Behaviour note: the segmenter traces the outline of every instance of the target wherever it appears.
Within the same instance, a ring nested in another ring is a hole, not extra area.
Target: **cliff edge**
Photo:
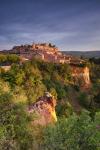
[[[91,85],[90,78],[89,68],[87,66],[85,67],[80,67],[76,66],[78,67],[74,66],[71,66],[72,74],[73,79],[75,84],[79,85],[80,87],[85,88],[85,89],[90,88]]]
[[[43,125],[47,125],[47,124],[56,122],[57,120],[56,112],[55,111],[56,101],[52,95],[48,92],[45,92],[44,96],[39,98],[35,103],[30,106],[29,105],[28,111],[31,115],[33,113],[35,114],[35,118],[33,122],[35,124]]]

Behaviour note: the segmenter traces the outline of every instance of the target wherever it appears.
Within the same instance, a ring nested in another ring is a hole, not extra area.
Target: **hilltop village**
[[[47,62],[59,63],[76,64],[81,64],[85,62],[81,59],[74,57],[70,55],[64,55],[56,46],[51,44],[52,43],[36,43],[38,44],[33,43],[32,45],[26,45],[16,46],[11,49],[12,50],[6,51],[8,50],[2,51],[0,52],[3,53],[16,54],[20,56],[21,60],[25,61],[26,60],[31,60],[33,58],[40,59]]]
[[[19,63],[22,64],[26,61],[37,59],[37,60],[41,60],[45,62],[51,62],[57,64],[69,64],[71,67],[71,72],[73,77],[76,83],[78,80],[82,79],[82,87],[87,88],[90,86],[89,68],[87,66],[86,68],[85,62],[84,60],[77,57],[72,56],[70,55],[66,55],[61,52],[56,46],[51,44],[52,43],[40,43],[36,44],[34,43],[31,45],[26,45],[16,46],[14,47],[10,50],[5,50],[0,52],[1,54],[6,55],[7,53],[8,57],[8,61],[9,59],[9,55],[13,57],[12,55],[15,54],[21,59],[19,59]],[[1,64],[1,68],[7,71],[11,68],[11,64],[4,62],[5,63]]]

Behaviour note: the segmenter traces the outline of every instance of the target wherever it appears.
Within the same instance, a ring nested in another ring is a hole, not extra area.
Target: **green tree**
[[[19,103],[15,104],[12,97],[16,95],[13,95],[9,88],[8,89],[4,87],[7,86],[4,81],[3,83],[4,89],[0,89],[0,150],[8,150],[26,150],[31,148],[32,146],[32,135],[29,127],[28,126],[29,122],[31,121],[29,117],[28,116],[27,112],[24,110],[26,110],[26,106],[23,104]]]
[[[0,64],[1,64],[7,61],[7,59],[6,55],[2,54],[0,54]]]
[[[7,57],[7,61],[11,63],[19,63],[20,59],[18,55],[14,54],[8,54]]]
[[[94,122],[91,121],[91,118],[90,118],[88,113],[87,112],[83,112],[80,116],[74,115],[73,115],[69,118],[68,119],[64,118],[63,119],[58,121],[58,123],[52,126],[50,126],[45,129],[44,128],[43,142],[43,146],[44,150],[78,150],[82,150],[86,149],[91,150],[99,150],[100,136],[99,128],[98,126],[100,122],[100,118],[99,120],[97,119],[98,117],[95,118]],[[96,115],[100,117],[100,113]]]

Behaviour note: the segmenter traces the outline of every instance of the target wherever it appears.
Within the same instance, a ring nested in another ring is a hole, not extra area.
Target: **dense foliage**
[[[18,56],[14,54],[6,54],[8,55],[4,54],[0,54],[0,65],[8,65],[14,63],[19,63],[20,61],[20,60],[19,56]]]
[[[88,63],[89,67],[90,67],[91,73],[92,86],[89,92],[84,91],[84,92],[80,89],[79,85],[74,85],[73,79],[71,73],[71,69],[69,65],[65,64],[58,64],[50,63],[34,60],[27,62],[23,64],[19,64],[19,58],[13,54],[13,56],[7,55],[5,59],[4,56],[0,56],[0,63],[4,65],[5,63],[12,64],[10,70],[6,71],[0,67],[0,150],[86,150],[99,150],[100,146],[99,144],[100,142],[100,114],[99,110],[100,106],[100,75],[99,77],[100,70],[100,66],[92,62]],[[46,127],[38,127],[32,125],[31,122],[34,118],[34,116],[29,116],[26,110],[27,106],[31,104],[36,101],[39,97],[43,95],[45,91],[50,91],[54,95],[57,100],[57,105],[56,110],[58,118],[58,122],[54,125],[49,125]],[[78,108],[73,107],[73,100],[79,102],[81,109],[78,115],[75,114]],[[85,109],[85,111],[82,110]]]
[[[56,125],[50,126],[45,129],[44,128],[43,138],[44,136],[43,143],[43,149],[46,150],[82,150],[88,149],[89,150],[99,150],[100,138],[99,140],[100,134],[98,124],[99,122],[100,124],[100,113],[98,114],[97,112],[94,122],[92,122],[90,117],[89,116],[88,112],[83,112],[80,116],[74,115],[74,114],[69,118],[65,119],[67,118],[60,119]]]

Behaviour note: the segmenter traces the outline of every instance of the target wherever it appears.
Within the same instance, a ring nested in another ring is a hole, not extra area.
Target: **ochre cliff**
[[[47,125],[47,124],[56,122],[57,120],[56,112],[55,111],[56,101],[52,95],[50,93],[46,92],[43,97],[40,97],[37,101],[37,102],[33,104],[30,106],[29,105],[28,112],[31,113],[29,114],[34,113],[35,117],[34,121],[32,122],[35,124],[43,125]]]
[[[89,68],[87,67],[81,67],[75,66],[71,66],[72,74],[73,79],[75,84],[77,84],[84,88],[89,88],[91,84],[90,79]]]

